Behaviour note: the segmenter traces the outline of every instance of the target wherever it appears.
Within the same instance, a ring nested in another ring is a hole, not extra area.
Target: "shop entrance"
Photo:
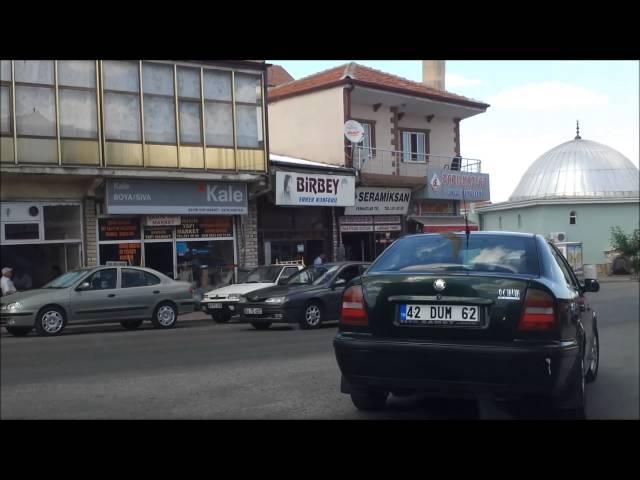
[[[81,251],[80,244],[28,244],[24,245],[3,245],[0,250],[0,265],[14,268],[13,282],[18,290],[29,290],[41,287],[56,277],[67,271],[79,268],[81,264]]]
[[[343,233],[342,236],[343,244],[345,248],[345,259],[353,261],[366,261],[371,258],[372,252],[372,233],[360,232],[358,233]]]
[[[173,242],[145,242],[144,247],[145,255],[145,266],[158,271],[173,279],[174,277],[174,267]]]

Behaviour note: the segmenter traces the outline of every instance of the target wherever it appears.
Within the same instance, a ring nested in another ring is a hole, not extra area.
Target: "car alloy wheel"
[[[599,338],[597,330],[594,333],[591,350],[591,358],[588,370],[586,376],[586,382],[592,383],[591,382],[595,381],[598,372],[599,364]]]
[[[36,329],[39,335],[52,336],[60,334],[64,328],[66,323],[65,315],[60,309],[53,307],[48,307],[39,313],[36,324]]]
[[[322,311],[319,305],[315,303],[310,303],[306,308],[304,314],[304,319],[302,324],[303,328],[318,328],[322,320]]]
[[[169,303],[161,303],[156,309],[153,319],[153,323],[155,327],[160,328],[171,328],[176,325],[177,317],[177,313],[175,307]]]

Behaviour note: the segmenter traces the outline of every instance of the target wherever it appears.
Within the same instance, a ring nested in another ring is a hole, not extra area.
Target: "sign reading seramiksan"
[[[138,180],[108,180],[106,190],[106,206],[108,214],[154,214],[231,215],[248,214],[248,204],[247,185],[243,183],[197,182]]]
[[[408,210],[409,203],[411,196],[411,189],[405,188],[388,188],[366,187],[357,187],[356,192],[355,203],[353,207],[345,209],[345,215],[388,215],[392,214],[405,215]]]
[[[471,201],[479,201],[490,200],[490,194],[489,175],[481,173],[474,173],[448,170],[444,170],[440,168],[430,167],[427,170],[427,178],[426,197],[432,199],[441,199],[460,200]]]
[[[350,206],[354,205],[355,185],[355,177],[349,176],[276,171],[276,205],[303,206]]]

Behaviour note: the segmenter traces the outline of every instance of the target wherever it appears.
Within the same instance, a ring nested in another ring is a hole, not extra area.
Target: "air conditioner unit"
[[[565,242],[567,237],[565,232],[551,232],[549,235],[551,241],[555,243],[560,242]]]

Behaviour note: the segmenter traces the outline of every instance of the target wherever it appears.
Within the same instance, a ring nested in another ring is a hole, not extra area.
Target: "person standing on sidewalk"
[[[4,267],[1,272],[2,276],[0,280],[0,285],[1,291],[3,296],[9,295],[17,291],[15,287],[11,278],[13,271],[12,267]]]

